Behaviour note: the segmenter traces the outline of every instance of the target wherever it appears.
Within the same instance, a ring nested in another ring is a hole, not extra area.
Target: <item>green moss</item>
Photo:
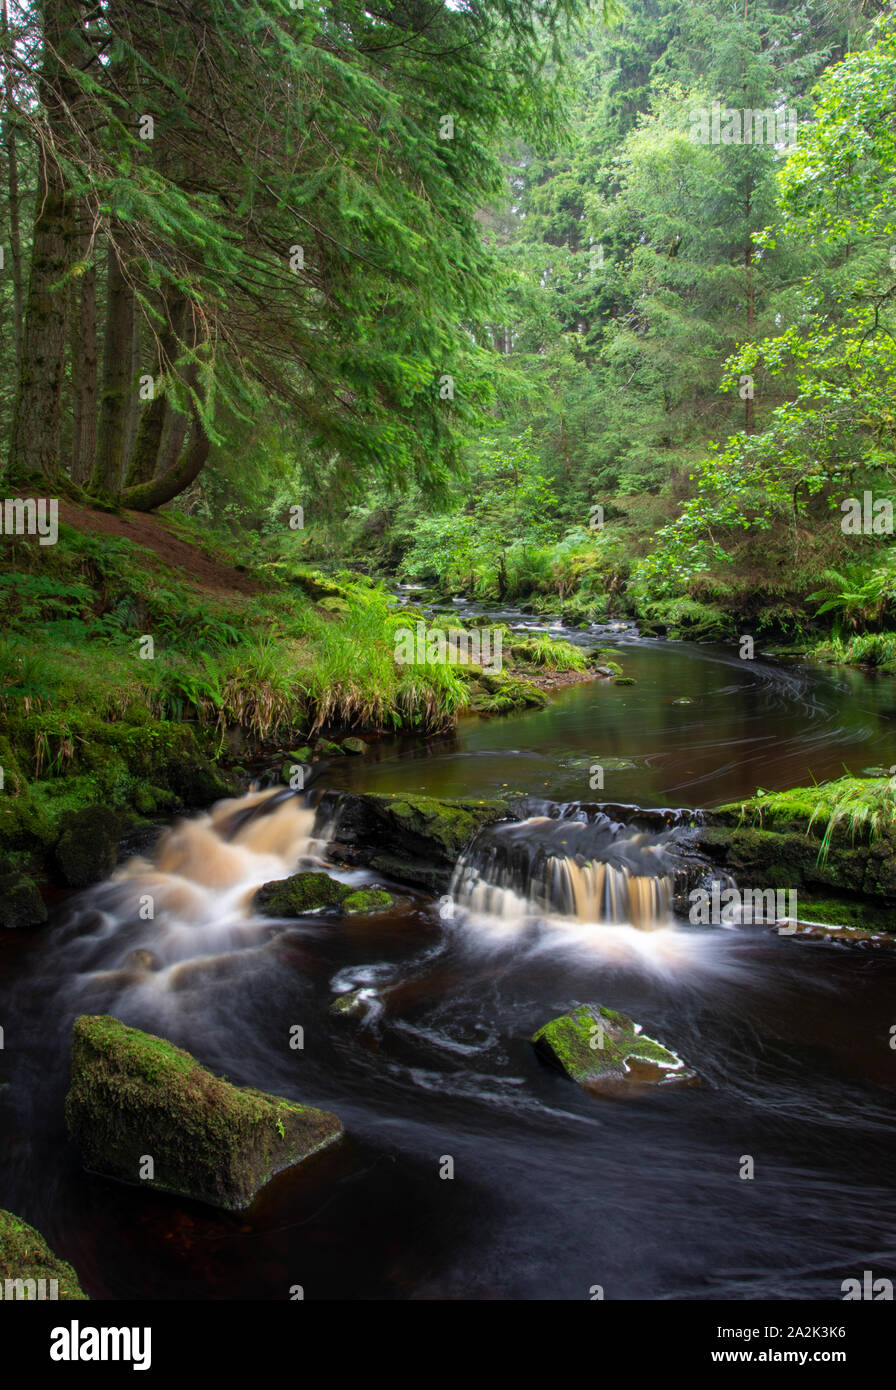
[[[393,906],[394,900],[386,890],[362,889],[351,893],[344,900],[342,905],[346,913],[351,915],[368,912],[380,911]]]
[[[298,917],[322,908],[342,906],[353,895],[355,890],[322,872],[303,872],[285,879],[272,881],[262,886],[255,895],[254,904],[256,910],[265,916],[276,918],[287,918]]]
[[[472,711],[483,714],[501,714],[528,708],[541,708],[547,704],[547,696],[530,681],[503,673],[497,674],[483,673],[477,682],[473,684],[469,707]]]
[[[319,756],[329,758],[343,756],[343,751],[338,743],[324,739],[318,741],[316,751]]]
[[[75,1021],[71,1084],[65,1107],[67,1125],[88,1169],[122,1180],[178,1193],[227,1209],[243,1209],[275,1173],[298,1162],[340,1137],[343,1129],[334,1115],[247,1087],[237,1087],[213,1075],[186,1052],[163,1039],[133,1029],[110,1017],[82,1016]],[[153,1161],[153,1177],[142,1177],[148,1157]]]
[[[47,918],[47,909],[37,885],[27,876],[13,869],[12,872],[0,874],[0,928],[22,928],[42,924]]]
[[[40,1281],[56,1281],[58,1301],[87,1301],[87,1296],[81,1289],[74,1268],[56,1257],[39,1232],[9,1211],[0,1210],[0,1283],[5,1286],[7,1280]],[[11,1294],[14,1299],[18,1293],[27,1298],[40,1292],[40,1285],[34,1292],[27,1283]],[[44,1286],[49,1294],[49,1282]]]
[[[617,686],[633,686],[636,682],[633,677],[618,676],[614,678],[613,684]]]
[[[56,848],[56,858],[66,882],[72,887],[83,888],[101,880],[109,875],[115,866],[119,841],[129,826],[129,818],[104,806],[92,806],[78,812],[69,820]]]
[[[693,1076],[676,1055],[656,1041],[639,1031],[638,1026],[626,1015],[604,1007],[583,1005],[545,1025],[534,1034],[531,1041],[539,1055],[583,1086],[605,1081],[624,1082],[630,1078],[640,1083],[647,1080],[657,1083]]]

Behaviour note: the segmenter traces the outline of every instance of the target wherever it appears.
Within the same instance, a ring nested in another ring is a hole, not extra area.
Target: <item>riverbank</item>
[[[385,588],[362,575],[343,572],[335,578],[282,559],[249,563],[205,541],[172,518],[92,510],[62,499],[57,543],[48,547],[27,536],[0,537],[0,713],[0,879],[3,925],[23,927],[46,917],[35,878],[79,889],[111,872],[118,844],[159,819],[246,789],[256,758],[281,753],[297,765],[360,752],[355,740],[395,731],[428,735],[449,731],[462,713],[499,714],[544,704],[549,690],[598,675],[585,651],[546,636],[521,638],[502,625],[503,648],[497,662],[459,664],[445,644],[421,661],[396,661],[398,632],[425,622],[421,609],[393,601]],[[465,640],[457,618],[446,636]]]

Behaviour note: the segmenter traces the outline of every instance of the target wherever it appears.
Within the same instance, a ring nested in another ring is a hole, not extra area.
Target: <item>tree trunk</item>
[[[73,482],[85,487],[90,477],[96,447],[98,368],[96,321],[96,266],[92,261],[72,285],[71,328],[70,338],[73,423],[71,470]],[[78,257],[80,262],[85,262],[89,247],[89,232],[81,225],[78,236]]]
[[[11,64],[4,58],[4,141],[7,163],[9,219],[9,249],[13,299],[13,334],[16,374],[20,370],[22,352],[24,305],[20,220],[20,201],[18,175],[18,161],[15,132],[15,97]],[[0,0],[0,33],[5,54],[11,41],[8,19],[8,0]]]
[[[139,511],[149,511],[171,500],[189,486],[198,476],[208,457],[210,449],[210,442],[194,407],[192,436],[188,447],[177,464],[165,474],[150,481],[125,490],[121,499],[124,506]]]
[[[110,234],[107,281],[107,306],[103,353],[103,376],[97,444],[91,484],[91,492],[115,498],[120,493],[124,451],[126,424],[133,371],[132,359],[135,306],[134,292],[126,277],[123,265],[124,247],[120,228],[114,228]]]
[[[80,0],[43,0],[44,52],[39,90],[46,117],[45,135],[41,143],[39,177],[22,351],[12,423],[9,458],[11,470],[18,474],[38,474],[52,479],[60,470],[60,421],[65,362],[69,292],[67,278],[76,252],[72,205],[55,150],[55,140],[65,141],[69,112],[77,98],[77,88],[65,69],[79,41]]]
[[[165,473],[176,463],[183,445],[189,420],[187,416],[180,417],[183,421],[183,428],[176,440],[174,449],[165,462],[162,458],[162,449],[166,425],[172,415],[167,392],[162,389],[165,377],[170,377],[183,334],[187,306],[185,297],[179,292],[172,292],[162,301],[167,323],[160,333],[155,371],[155,396],[141,413],[126,480],[127,489],[149,481],[154,477]]]
[[[184,445],[189,425],[189,416],[172,410],[169,404],[167,411],[167,416],[161,442],[156,476],[162,476],[174,467]]]

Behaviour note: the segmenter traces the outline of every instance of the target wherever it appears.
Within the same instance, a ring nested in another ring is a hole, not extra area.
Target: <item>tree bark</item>
[[[73,423],[71,473],[73,481],[84,487],[90,478],[96,446],[98,375],[98,349],[96,327],[96,269],[92,260],[72,286],[72,314],[70,340]],[[78,233],[78,259],[83,263],[86,259],[89,247],[89,233],[80,225]]]
[[[77,100],[77,87],[66,68],[77,50],[81,0],[43,0],[44,50],[39,90],[47,121],[41,146],[38,189],[22,349],[10,441],[9,461],[12,472],[54,478],[60,470],[60,423],[66,347],[69,294],[67,279],[76,251],[72,204],[56,154],[57,139],[61,145],[67,134],[68,113]]]
[[[20,202],[15,125],[15,97],[11,64],[4,59],[4,141],[7,163],[9,222],[9,249],[13,299],[13,334],[16,374],[20,368],[23,338],[24,297],[20,221]],[[0,2],[0,31],[4,53],[11,42],[7,0]]]
[[[121,499],[124,506],[139,511],[149,511],[171,500],[189,486],[201,472],[210,452],[210,442],[199,417],[198,412],[194,407],[193,414],[193,426],[190,444],[176,465],[165,474],[146,483],[125,489]]]
[[[125,235],[116,227],[110,235],[107,280],[107,305],[103,352],[103,378],[97,443],[91,485],[91,492],[115,498],[121,489],[126,425],[133,366],[132,362],[135,306],[134,290],[126,277],[123,265]]]
[[[178,439],[172,456],[163,464],[161,453],[165,427],[171,415],[168,395],[162,388],[165,376],[170,376],[182,337],[186,315],[186,299],[180,292],[172,292],[164,298],[163,307],[167,322],[160,334],[155,372],[155,394],[153,399],[144,409],[140,417],[126,480],[126,488],[148,482],[154,477],[174,466],[182,448],[189,417],[183,416],[183,430]]]

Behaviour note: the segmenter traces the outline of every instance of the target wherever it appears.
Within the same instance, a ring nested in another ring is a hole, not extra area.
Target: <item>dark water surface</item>
[[[0,1203],[37,1225],[95,1298],[287,1299],[298,1284],[307,1298],[588,1299],[596,1284],[612,1299],[839,1298],[841,1281],[866,1270],[896,1279],[894,1119],[896,958],[780,939],[760,928],[538,926],[458,914],[446,920],[426,895],[406,893],[393,912],[339,922],[312,920],[283,931],[253,920],[241,904],[247,882],[277,876],[271,858],[249,862],[235,886],[201,882],[211,856],[199,856],[194,905],[136,923],[125,882],[92,891],[60,910],[54,926],[0,941],[0,1082]],[[635,687],[589,684],[560,692],[552,708],[508,719],[466,722],[457,736],[422,748],[387,739],[367,758],[333,764],[329,786],[479,797],[507,788],[552,799],[694,806],[896,760],[896,688],[890,680],[759,660],[747,664],[726,650],[620,639],[621,660]],[[231,1215],[83,1173],[62,1123],[71,1019],[81,1011],[106,1012],[170,1038],[227,1078],[334,1110],[349,1132],[344,1143],[275,1180],[247,1213]],[[527,1040],[535,1028],[581,1001],[624,1009],[700,1071],[704,1086],[626,1100],[595,1099],[539,1063]],[[363,1026],[327,1013],[340,991],[401,985]],[[149,975],[121,970],[135,945],[155,951],[163,968]],[[589,767],[603,758],[633,761],[635,769],[607,771],[602,794],[589,788]],[[304,1027],[304,1051],[289,1049],[289,1028]],[[754,1180],[738,1176],[746,1154],[755,1160]]]

